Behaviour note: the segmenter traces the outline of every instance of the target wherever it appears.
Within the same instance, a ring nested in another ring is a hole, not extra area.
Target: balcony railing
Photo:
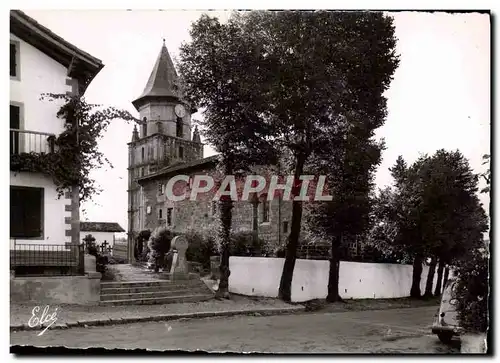
[[[55,134],[40,132],[15,129],[10,129],[10,154],[31,153],[29,152],[42,153],[49,153],[54,152],[55,144]]]

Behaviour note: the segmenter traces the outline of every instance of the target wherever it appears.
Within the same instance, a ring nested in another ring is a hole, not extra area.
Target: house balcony
[[[41,132],[16,129],[10,129],[10,155],[17,155],[23,153],[50,153],[54,152],[55,146],[55,135],[50,133]]]

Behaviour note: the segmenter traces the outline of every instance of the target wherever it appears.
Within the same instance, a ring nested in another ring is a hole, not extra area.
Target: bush
[[[460,261],[456,266],[457,280],[455,291],[453,292],[454,296],[457,300],[457,309],[460,326],[468,331],[475,332],[486,332],[488,328],[488,309],[489,287],[489,261],[488,256],[480,251],[473,251],[469,257]]]
[[[108,259],[108,264],[125,264],[126,262],[126,258],[114,256],[110,256]]]
[[[190,231],[185,234],[185,236],[188,242],[188,247],[186,253],[186,259],[191,262],[201,263],[203,270],[208,271],[210,270],[210,257],[214,255],[218,254],[217,250],[215,246],[215,240],[209,236],[205,236],[199,233],[192,231]]]
[[[147,245],[147,241],[150,239],[151,235],[151,231],[149,230],[143,230],[137,235],[134,251],[134,256],[136,259],[140,259],[142,261],[146,261],[147,254],[148,252]]]
[[[148,258],[148,262],[152,263],[156,272],[158,272],[160,267],[165,267],[165,254],[169,251],[171,246],[171,242],[173,238],[176,234],[169,230],[164,226],[160,226],[153,231],[150,238],[148,243],[148,247],[150,251]]]
[[[231,256],[254,256],[254,257],[266,255],[268,251],[267,251],[265,242],[262,238],[258,237],[256,241],[254,241],[254,236],[252,231],[240,231],[232,234],[231,241],[231,253],[230,251]]]
[[[85,252],[88,254],[95,256],[98,254],[98,250],[95,242],[96,240],[91,234],[87,234],[83,240],[85,247]]]
[[[95,238],[91,235],[87,235],[84,239],[86,253],[91,255],[95,257],[96,259],[96,271],[102,273],[100,274],[104,274],[106,271],[107,265],[109,262],[108,257],[103,255],[98,252],[98,250],[97,246],[95,242]]]

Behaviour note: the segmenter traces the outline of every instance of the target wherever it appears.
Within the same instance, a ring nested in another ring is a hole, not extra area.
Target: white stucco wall
[[[356,299],[365,298],[393,298],[409,296],[412,279],[412,265],[406,265],[348,262],[342,261],[340,265],[339,280],[339,292],[342,297],[347,299],[352,298]],[[230,267],[229,288],[230,292],[252,296],[277,297],[284,259],[280,258],[230,257]],[[326,298],[329,272],[329,261],[321,260],[306,260],[298,259],[296,261],[292,283],[292,301],[297,302],[307,301],[316,298]],[[421,281],[421,291],[424,292],[429,267],[424,266]],[[435,273],[434,282],[435,287],[437,277]]]
[[[64,130],[64,121],[57,118],[56,113],[64,101],[41,101],[40,97],[42,93],[51,93],[64,94],[72,88],[66,85],[67,71],[65,67],[37,49],[10,33],[10,39],[20,42],[19,52],[20,68],[20,80],[10,79],[10,101],[21,103],[23,104],[21,112],[24,116],[21,122],[21,128],[27,130],[58,134]]]
[[[113,246],[114,240],[114,233],[112,232],[103,232],[81,231],[80,236],[80,242],[84,239],[86,235],[91,234],[96,240],[96,244],[100,245],[105,241],[107,241],[108,245],[109,245]]]
[[[284,258],[237,257],[231,256],[229,262],[230,266],[229,287],[230,292],[251,296],[277,297],[281,275],[284,263]]]
[[[64,130],[64,123],[63,119],[58,119],[56,115],[63,101],[40,101],[41,93],[52,93],[63,94],[72,88],[66,85],[67,71],[65,67],[27,43],[10,33],[10,39],[19,42],[19,79],[10,78],[10,103],[20,107],[20,128],[25,130],[43,132],[58,135]],[[70,204],[63,197],[57,199],[56,188],[51,178],[45,175],[33,173],[16,173],[10,172],[10,185],[44,188],[44,239],[31,239],[25,240],[17,239],[15,243],[46,244],[64,244],[70,240],[65,235],[65,217],[69,217],[71,213],[65,211],[65,204]],[[10,239],[11,249],[15,240]],[[23,140],[21,136],[21,147],[23,147]]]
[[[70,212],[65,212],[65,205],[70,201],[63,196],[58,200],[56,189],[51,178],[42,174],[28,173],[15,173],[10,171],[10,185],[30,187],[44,188],[44,207],[43,214],[44,218],[43,239],[15,239],[16,243],[21,244],[54,244],[63,245],[69,240],[65,235],[65,216],[70,217]],[[13,249],[14,239],[10,239],[11,247]]]

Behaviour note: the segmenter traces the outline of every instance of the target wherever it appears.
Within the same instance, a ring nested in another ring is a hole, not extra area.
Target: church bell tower
[[[145,88],[140,97],[131,102],[139,113],[139,122],[134,128],[131,141],[128,145],[129,149],[129,187],[128,191],[129,199],[128,215],[129,219],[129,261],[133,261],[133,252],[132,248],[134,236],[144,228],[141,218],[142,199],[141,190],[136,180],[174,165],[203,158],[203,146],[197,129],[191,134],[191,114],[195,111],[184,100],[177,87],[178,77],[164,40],[163,44]]]

